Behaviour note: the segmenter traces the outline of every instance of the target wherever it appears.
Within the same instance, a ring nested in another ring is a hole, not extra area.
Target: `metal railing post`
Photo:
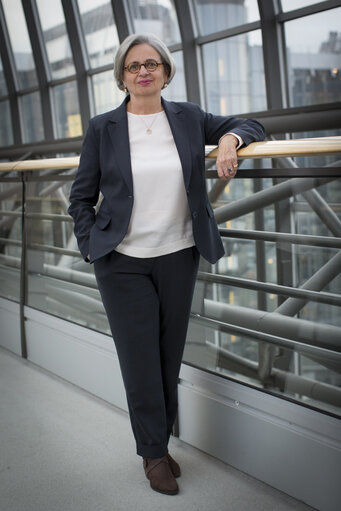
[[[25,324],[25,312],[24,310],[26,302],[27,276],[26,269],[27,253],[26,220],[26,184],[28,173],[22,171],[21,175],[22,189],[22,204],[21,227],[22,240],[21,241],[21,254],[20,277],[20,305],[19,309],[20,313],[20,329],[21,351],[21,357],[27,359],[27,348]]]

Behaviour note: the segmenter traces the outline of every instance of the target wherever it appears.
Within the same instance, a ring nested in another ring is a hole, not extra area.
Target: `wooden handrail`
[[[273,158],[287,156],[304,156],[334,154],[341,154],[341,136],[333,137],[322,137],[288,140],[282,140],[255,142],[238,151],[238,157],[245,159]],[[67,169],[79,166],[79,156],[76,157],[50,158],[36,160],[16,161],[0,163],[0,172],[11,171],[22,171],[48,169]],[[213,146],[205,146],[208,152],[206,158],[217,158],[217,147]]]
[[[287,140],[280,140],[257,142],[252,143],[246,147],[239,150],[238,153],[238,157],[243,158],[250,158],[254,159],[271,157],[271,158],[287,156],[308,156],[320,154],[336,154],[341,153],[341,136],[336,136],[334,137],[322,137]],[[209,158],[217,158],[217,149],[216,147],[206,156]]]

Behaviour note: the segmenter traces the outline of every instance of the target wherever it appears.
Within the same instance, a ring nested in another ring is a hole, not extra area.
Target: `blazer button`
[[[132,195],[130,195],[127,197],[131,199],[132,197]]]
[[[197,216],[197,212],[193,212],[192,215],[193,218],[196,218]]]

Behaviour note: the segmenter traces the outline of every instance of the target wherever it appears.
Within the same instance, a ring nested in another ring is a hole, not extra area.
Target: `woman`
[[[152,488],[159,492],[172,495],[179,491],[175,477],[180,476],[180,467],[170,455],[167,447],[177,410],[177,383],[186,335],[194,286],[200,254],[213,264],[225,253],[205,188],[204,144],[219,144],[217,164],[219,177],[224,179],[235,176],[238,167],[236,149],[241,145],[263,139],[264,131],[258,121],[223,117],[205,113],[195,104],[168,102],[161,97],[161,90],[169,84],[175,73],[174,59],[162,41],[151,35],[130,35],[122,42],[115,59],[114,73],[118,87],[127,93],[125,101],[116,109],[91,119],[82,149],[79,168],[71,191],[69,212],[75,221],[75,234],[84,259],[94,264],[96,278],[116,346],[126,392],[131,423],[137,446],[137,454],[143,457],[144,470]],[[94,209],[100,193],[104,196],[97,215]]]

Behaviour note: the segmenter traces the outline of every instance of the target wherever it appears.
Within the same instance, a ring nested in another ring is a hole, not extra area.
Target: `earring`
[[[164,89],[168,87],[168,83],[165,82],[163,86],[163,90]]]
[[[126,86],[124,88],[124,92],[127,93],[128,93],[128,90]]]

